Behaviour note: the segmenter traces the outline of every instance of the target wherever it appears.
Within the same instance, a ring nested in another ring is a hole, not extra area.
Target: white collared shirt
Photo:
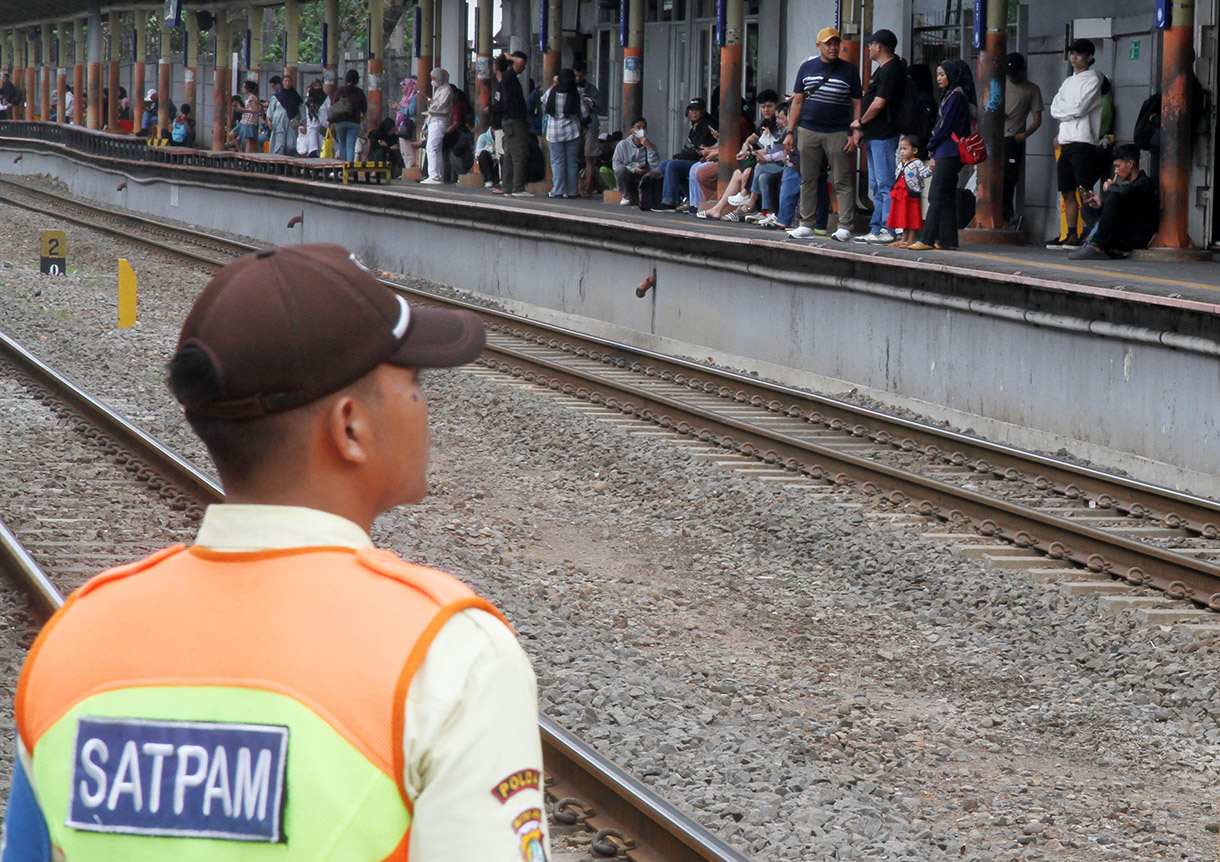
[[[532,810],[545,811],[541,788],[520,790],[503,802],[493,792],[499,783],[524,770],[542,770],[541,749],[537,720],[536,679],[530,662],[511,631],[500,620],[483,611],[471,609],[457,613],[439,630],[409,687],[406,701],[403,746],[405,759],[404,784],[414,806],[409,848],[412,862],[455,862],[459,860],[521,862],[522,847],[518,832],[523,814]],[[209,505],[196,538],[196,545],[214,552],[244,552],[305,547],[373,547],[370,538],[359,526],[340,516],[304,507],[234,504]],[[546,847],[546,817],[540,817]]]

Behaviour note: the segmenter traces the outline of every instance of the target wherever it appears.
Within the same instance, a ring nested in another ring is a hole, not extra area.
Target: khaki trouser
[[[855,219],[855,202],[851,176],[851,165],[853,154],[844,153],[843,149],[850,137],[847,131],[828,133],[811,131],[802,127],[797,129],[797,144],[799,155],[801,178],[799,213],[800,225],[811,229],[815,228],[815,215],[817,196],[817,182],[824,159],[828,160],[835,194],[838,202],[838,226],[852,231]]]

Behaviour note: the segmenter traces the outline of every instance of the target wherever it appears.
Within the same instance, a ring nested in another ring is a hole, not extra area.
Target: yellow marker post
[[[119,328],[127,328],[132,326],[136,323],[137,315],[137,280],[134,271],[126,259],[118,259],[118,316]]]
[[[41,237],[40,269],[43,274],[62,275],[66,273],[66,262],[67,240],[65,230],[42,230]]]

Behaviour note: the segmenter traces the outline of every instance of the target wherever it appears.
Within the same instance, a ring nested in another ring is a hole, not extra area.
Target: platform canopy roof
[[[0,29],[20,25],[35,25],[42,21],[59,22],[82,18],[88,14],[90,0],[0,0]],[[142,3],[131,0],[120,0],[116,2],[101,1],[100,6],[104,15],[110,11],[129,12],[139,8],[151,11],[164,10],[165,3]],[[253,0],[253,2],[211,3],[193,3],[183,2],[183,7],[214,9],[218,6],[243,10],[253,6],[272,6],[283,5],[283,0]]]

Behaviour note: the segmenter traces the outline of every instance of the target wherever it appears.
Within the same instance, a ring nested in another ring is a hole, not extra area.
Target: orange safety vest
[[[132,726],[189,724],[193,727],[285,727],[283,836],[277,838],[279,858],[308,858],[322,847],[360,841],[361,817],[399,807],[394,834],[380,836],[344,858],[407,859],[411,805],[403,783],[404,706],[409,685],[437,632],[453,614],[474,607],[503,618],[494,607],[446,573],[406,563],[387,550],[314,548],[242,553],[221,553],[177,545],[138,562],[100,574],[75,593],[41,632],[22,670],[16,698],[16,726],[33,762],[32,775],[54,844],[72,856],[121,851],[122,858],[164,858],[167,845],[175,858],[261,858],[250,841],[183,840],[182,832],[141,833],[133,824],[151,808],[149,771],[140,779],[139,740],[126,742],[123,762],[101,742],[82,754],[79,738],[98,722]],[[158,818],[171,820],[171,808],[191,808],[195,785],[174,789],[173,754],[155,772],[165,789]],[[132,820],[107,831],[77,817],[84,797],[92,815],[121,818],[124,804]],[[209,773],[205,811],[226,802],[230,778]],[[367,798],[361,806],[343,788],[344,769]],[[252,768],[246,751],[244,781],[251,806]],[[226,766],[233,773],[232,748]],[[177,777],[189,770],[179,762]]]

